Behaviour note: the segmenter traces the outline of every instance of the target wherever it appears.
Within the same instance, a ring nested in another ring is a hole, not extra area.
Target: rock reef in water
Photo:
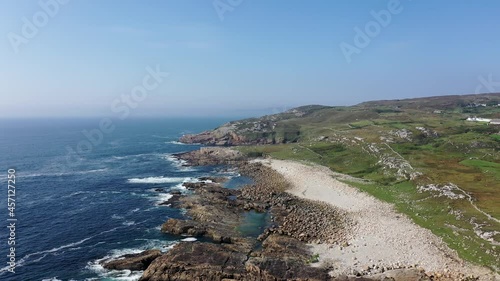
[[[339,214],[332,208],[311,216],[309,210],[318,204],[312,201],[299,202],[297,198],[285,192],[288,184],[281,175],[262,165],[239,162],[240,173],[254,178],[255,183],[237,190],[225,188],[213,180],[184,184],[193,194],[181,197],[173,204],[186,210],[191,220],[170,219],[161,226],[163,232],[175,235],[203,237],[211,242],[181,242],[153,262],[143,274],[141,281],[179,280],[328,280],[328,269],[309,265],[312,255],[304,241],[319,242],[327,235],[332,239],[342,241],[341,222]],[[268,212],[272,218],[264,236],[250,237],[243,234],[238,229],[245,219],[245,214],[249,209],[258,212]],[[329,221],[336,222],[334,226],[340,230],[336,232],[326,232],[317,227],[311,227],[319,221]],[[293,234],[295,228],[304,230],[305,234],[301,236]],[[181,155],[181,159],[191,161],[185,157]],[[227,153],[217,153],[217,155],[227,155]]]
[[[175,154],[174,157],[184,160],[188,163],[193,166],[212,165],[229,165],[238,163],[246,158],[241,152],[224,148],[218,147],[204,147],[197,150],[183,153]]]
[[[103,265],[104,268],[112,270],[145,270],[154,260],[162,255],[161,250],[149,250],[136,254],[128,254],[121,257],[119,259],[106,262]]]

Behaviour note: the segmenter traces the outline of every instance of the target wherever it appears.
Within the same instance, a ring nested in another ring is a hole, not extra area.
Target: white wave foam
[[[191,178],[185,178],[185,180],[178,184],[170,188],[172,190],[176,190],[185,191],[188,189],[182,184],[187,183],[196,183],[201,181],[197,178],[189,177]],[[207,180],[204,182],[211,182],[213,181]]]
[[[188,189],[184,186],[183,185],[184,181],[183,183],[178,184],[172,187],[171,189],[180,190],[186,190]]]
[[[85,174],[89,173],[104,172],[110,170],[107,168],[100,168],[102,169],[98,169],[83,171],[77,173],[80,173]]]
[[[111,250],[109,257],[109,259],[116,259],[122,256],[132,254],[136,254],[140,253],[146,249],[142,248],[133,248],[119,249]]]
[[[112,158],[111,156],[112,160],[123,160],[128,158],[128,156],[112,156]]]
[[[111,159],[114,160],[123,160],[128,159],[141,157],[146,156],[154,156],[159,154],[149,153],[141,153],[139,154],[134,154],[119,156],[111,156]]]
[[[83,194],[90,193],[87,191],[76,191],[78,192],[74,192],[68,195],[63,196],[63,198],[67,198]]]
[[[56,277],[51,277],[53,278],[46,279],[42,279],[42,281],[63,281],[61,280]]]
[[[45,253],[45,254],[37,259],[31,261],[33,262],[37,262],[41,260],[47,256],[48,254],[49,253]]]
[[[168,201],[171,197],[172,199],[173,195],[169,193],[159,193],[157,197],[155,199],[157,205],[158,205],[165,202],[166,201]]]
[[[189,145],[191,144],[182,143],[178,141],[170,141],[166,142],[166,143],[178,145]]]
[[[127,226],[135,225],[135,222],[133,221],[126,221],[121,224]]]
[[[164,136],[152,135],[152,137],[166,139],[170,139],[173,137],[169,136]]]
[[[128,179],[129,184],[130,183],[149,183],[147,184],[156,183],[171,183],[182,182],[190,178],[174,177],[165,177],[161,176],[159,177],[154,177],[138,178],[134,178]]]
[[[87,264],[86,268],[94,272],[100,276],[99,280],[109,280],[132,281],[137,281],[142,275],[144,271],[135,271],[133,272],[129,270],[106,270],[101,264],[103,261],[111,259],[107,255],[105,258],[99,259],[94,261]]]
[[[51,172],[45,173],[35,173],[24,175],[21,176],[25,178],[38,177],[58,177],[72,175],[82,175],[87,174],[100,172],[104,172],[110,170],[107,168],[100,168],[102,169],[98,169],[79,171],[66,172],[60,173],[62,172],[55,173]]]
[[[89,240],[94,237],[89,237],[76,242],[72,243],[60,246],[60,247],[53,248],[49,250],[42,251],[31,253],[26,255],[18,261],[16,266],[19,267],[23,266],[29,258],[33,256],[41,255],[43,256],[35,260],[35,262],[40,260],[44,258],[48,254],[57,252],[61,250],[79,245]],[[9,265],[5,267],[0,269],[0,273],[7,271],[9,269]]]
[[[126,226],[120,226],[122,227],[117,227],[107,230],[101,232],[95,235],[88,237],[76,242],[67,244],[65,245],[47,250],[31,253],[26,255],[17,262],[16,266],[19,267],[23,266],[29,259],[29,258],[33,256],[42,255],[41,257],[31,261],[29,262],[37,262],[41,260],[47,256],[49,254],[54,254],[61,250],[83,244],[85,242],[100,235],[114,231],[121,228],[123,228]],[[5,267],[0,269],[0,273],[3,273],[9,269],[9,265]],[[100,241],[98,244],[101,243]]]
[[[86,268],[98,274],[100,278],[98,280],[105,280],[109,279],[114,280],[124,280],[137,281],[142,275],[143,271],[136,271],[132,272],[128,270],[106,270],[102,265],[102,263],[107,261],[119,259],[121,257],[128,254],[135,254],[140,253],[145,250],[152,249],[159,249],[164,252],[172,248],[172,247],[179,242],[171,242],[167,244],[163,240],[155,239],[146,239],[146,243],[141,246],[137,248],[131,248],[119,249],[111,250],[105,257],[88,262]]]
[[[164,157],[162,158],[172,163],[172,165],[176,167],[179,170],[183,172],[196,171],[196,170],[194,167],[190,166],[188,166],[188,162],[186,160],[180,159],[177,158],[170,154],[165,154],[161,156]]]
[[[152,207],[151,207],[144,210],[144,212],[148,212],[154,210],[158,209],[157,208],[156,206]]]
[[[192,242],[197,241],[197,239],[193,237],[187,237],[189,238],[185,238],[180,241],[187,242]]]
[[[173,248],[177,243],[173,243],[165,247],[166,250],[169,250]]]
[[[111,218],[114,219],[119,219],[117,220],[121,219],[125,219],[124,218],[123,216],[116,215],[118,214],[113,214]]]

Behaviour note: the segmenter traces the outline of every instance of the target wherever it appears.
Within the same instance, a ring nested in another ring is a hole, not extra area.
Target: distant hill
[[[500,105],[500,93],[490,94],[443,96],[396,100],[385,100],[364,102],[354,106],[339,107],[316,105],[310,105],[294,108],[281,113],[229,122],[214,130],[195,135],[182,136],[181,141],[187,143],[200,143],[213,145],[271,144],[297,142],[302,137],[309,134],[310,130],[320,126],[324,123],[345,124],[371,120],[384,119],[404,121],[439,113],[448,116],[452,114],[454,118],[463,119],[473,115],[479,115],[490,118],[500,118],[499,103]]]
[[[399,107],[405,109],[453,109],[459,107],[465,107],[468,105],[478,104],[495,105],[500,104],[500,93],[492,93],[488,94],[457,95],[455,95],[426,97],[397,100],[385,100],[364,102],[358,105],[361,107],[373,107],[388,106]]]

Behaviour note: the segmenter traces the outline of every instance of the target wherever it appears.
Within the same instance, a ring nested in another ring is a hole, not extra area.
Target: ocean
[[[234,188],[247,181],[226,167],[184,167],[183,163],[173,158],[171,154],[198,149],[198,145],[179,144],[177,140],[182,134],[198,132],[214,128],[229,120],[225,119],[137,119],[114,123],[114,132],[102,134],[102,138],[95,134],[88,138],[82,131],[92,132],[99,127],[99,119],[74,119],[16,120],[0,120],[0,183],[3,190],[0,195],[0,280],[138,280],[141,274],[127,271],[106,271],[98,263],[103,259],[155,248],[166,251],[182,238],[160,233],[160,226],[169,218],[183,218],[183,211],[159,204],[169,198],[171,190],[183,190],[182,182],[195,181],[199,176],[216,175],[233,177],[226,185]],[[15,209],[8,210],[8,169],[15,169],[15,196],[10,197],[15,200]],[[7,244],[14,231],[15,274],[8,271],[12,245]],[[16,219],[13,232],[8,227],[12,218]]]

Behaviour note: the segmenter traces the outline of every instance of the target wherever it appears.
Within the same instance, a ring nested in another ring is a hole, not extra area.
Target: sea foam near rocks
[[[182,182],[191,178],[175,177],[166,177],[160,176],[158,177],[153,177],[137,178],[133,178],[126,180],[130,183],[139,183],[146,184],[165,183],[173,183]]]

